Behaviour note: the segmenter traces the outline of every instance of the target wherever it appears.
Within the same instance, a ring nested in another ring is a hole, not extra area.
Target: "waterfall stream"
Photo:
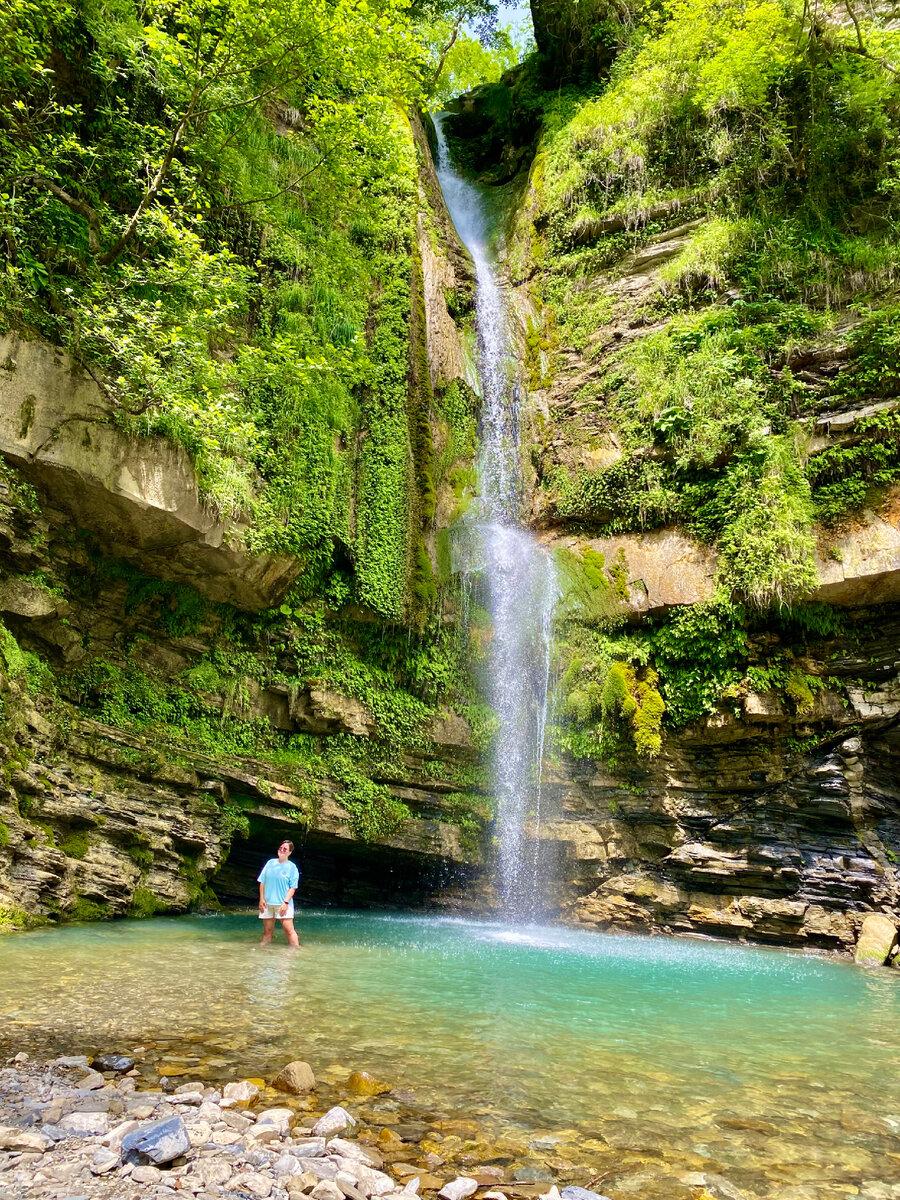
[[[489,648],[487,692],[500,724],[494,741],[493,774],[498,845],[498,886],[504,911],[513,920],[533,919],[543,907],[539,857],[540,781],[547,713],[551,622],[557,584],[551,559],[523,525],[523,486],[520,438],[521,381],[517,349],[508,303],[495,268],[488,217],[479,188],[456,172],[451,163],[440,113],[435,118],[438,150],[436,167],[447,208],[475,264],[478,371],[482,395],[477,504],[459,531],[463,545],[463,570],[483,577],[493,633]]]

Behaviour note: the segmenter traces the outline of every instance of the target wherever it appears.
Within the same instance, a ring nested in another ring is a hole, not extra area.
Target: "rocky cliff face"
[[[163,437],[134,438],[121,430],[103,380],[40,339],[4,335],[0,352],[0,588],[3,778],[0,788],[0,910],[6,922],[153,913],[254,896],[256,867],[282,836],[297,842],[309,900],[412,903],[469,878],[482,857],[482,835],[489,812],[478,762],[479,733],[463,649],[451,628],[423,628],[425,606],[412,598],[409,624],[381,622],[340,595],[329,605],[291,595],[303,564],[297,556],[254,551],[252,517],[223,514],[203,500],[189,455]],[[427,440],[438,452],[433,485],[441,512],[451,514],[462,488],[449,482],[452,471],[464,471],[472,451],[443,416],[441,397],[454,387],[457,423],[473,406],[465,314],[471,299],[471,268],[442,206],[423,127],[415,120],[410,140],[419,165],[408,322],[407,383],[411,424],[426,397]],[[431,580],[435,567],[426,550],[414,578]]]
[[[494,113],[521,112],[542,86],[531,64],[466,101],[449,125],[462,157],[480,168],[479,147],[506,138],[499,159],[526,164],[506,191],[513,197],[504,254],[529,386],[531,523],[560,562],[564,594],[558,613],[554,745],[544,773],[544,819],[536,829],[563,918],[602,929],[689,933],[833,949],[852,946],[867,911],[900,916],[900,789],[896,783],[900,737],[900,494],[897,483],[898,413],[889,349],[862,330],[853,295],[874,281],[860,273],[825,297],[812,277],[807,290],[770,277],[760,283],[758,260],[735,249],[713,269],[705,250],[728,224],[716,203],[730,183],[679,188],[660,142],[639,143],[645,117],[626,72],[618,105],[595,90],[560,103],[548,97],[539,134]],[[573,80],[583,68],[594,78],[605,65],[586,61],[579,23],[604,20],[603,6],[580,9],[533,3],[542,69]],[[784,541],[761,548],[782,514],[759,502],[768,472],[748,469],[738,490],[721,499],[755,454],[760,463],[785,436],[792,442],[775,494],[797,496]],[[786,581],[804,559],[802,595],[754,596],[755,578],[776,563]],[[798,206],[773,218],[772,242],[798,218]],[[778,323],[787,311],[802,320],[782,344]],[[765,400],[751,419],[740,397],[758,389]],[[708,356],[706,341],[748,327]],[[729,520],[741,525],[741,550],[735,550]],[[735,417],[720,441],[713,427]],[[764,324],[767,348],[753,348]],[[889,285],[879,301],[892,313]]]
[[[410,391],[426,396],[434,518],[425,531],[413,586],[440,589],[445,618],[432,627],[388,622],[351,603],[315,604],[292,597],[297,559],[253,552],[247,521],[205,507],[188,457],[162,438],[136,440],[119,431],[96,380],[46,343],[8,335],[0,354],[0,448],[5,462],[0,533],[4,771],[0,802],[0,910],[8,921],[147,913],[252,897],[255,865],[283,835],[300,845],[308,899],[489,906],[489,796],[482,764],[490,730],[469,671],[478,649],[458,637],[445,533],[471,496],[476,387],[472,369],[472,271],[441,202],[423,126],[413,123],[419,171],[408,366]],[[673,208],[655,217],[668,227],[621,254],[606,249],[597,269],[556,306],[558,327],[591,310],[571,346],[552,331],[538,246],[542,235],[541,163],[528,143],[510,146],[501,183],[522,164],[506,257],[529,375],[531,519],[541,538],[571,567],[560,618],[555,743],[545,764],[545,818],[535,833],[555,881],[550,906],[565,919],[599,928],[702,934],[831,949],[847,948],[873,908],[900,917],[900,658],[900,541],[896,489],[882,488],[846,521],[817,530],[816,585],[806,627],[761,614],[720,634],[741,641],[701,708],[661,727],[658,752],[647,757],[589,697],[604,686],[596,662],[628,665],[625,642],[637,656],[628,687],[652,686],[642,663],[670,664],[673,679],[707,675],[708,639],[671,648],[668,630],[718,605],[721,550],[678,521],[643,530],[616,528],[602,508],[566,510],[564,481],[667,458],[664,446],[637,452],[624,445],[596,388],[619,348],[666,325],[646,320],[646,305],[662,286],[660,273],[691,232]],[[804,420],[809,458],[860,445],[896,400],[868,396],[840,409],[825,406],[828,387],[850,360],[840,336],[795,351],[795,366],[823,404]],[[596,241],[623,232],[612,216],[578,235]],[[600,616],[584,617],[585,585]]]

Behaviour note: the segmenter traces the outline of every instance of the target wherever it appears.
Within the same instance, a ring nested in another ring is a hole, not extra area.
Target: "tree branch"
[[[92,254],[100,254],[100,222],[98,213],[90,204],[71,195],[49,178],[35,174],[19,176],[17,182],[45,189],[55,198],[87,221],[89,246]]]
[[[439,61],[431,81],[431,86],[434,87],[438,80],[444,67],[447,56],[458,38],[463,19],[461,15],[457,20],[450,38],[446,45],[443,47]]]

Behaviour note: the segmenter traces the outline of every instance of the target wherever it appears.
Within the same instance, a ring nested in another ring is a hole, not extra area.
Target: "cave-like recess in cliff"
[[[251,814],[249,836],[235,838],[227,858],[211,881],[213,890],[221,903],[229,907],[255,904],[257,897],[257,876],[264,862],[275,855],[279,843],[286,837],[296,844],[292,859],[301,870],[300,905],[355,907],[389,907],[406,908],[427,906],[439,890],[464,882],[464,874],[458,866],[450,866],[441,860],[397,849],[300,828],[295,824]]]

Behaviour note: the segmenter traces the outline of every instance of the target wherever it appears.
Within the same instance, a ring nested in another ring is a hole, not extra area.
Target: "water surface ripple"
[[[365,1069],[414,1090],[419,1101],[444,1111],[461,1110],[498,1133],[551,1136],[613,1156],[638,1180],[630,1191],[608,1187],[615,1200],[628,1194],[672,1200],[671,1181],[689,1171],[716,1170],[757,1196],[804,1199],[857,1194],[882,1200],[900,1190],[900,985],[897,974],[781,952],[675,940],[606,936],[538,925],[515,929],[484,921],[394,915],[303,913],[304,950],[259,949],[254,916],[194,917],[68,927],[11,937],[0,943],[0,1026],[5,1044],[65,1050],[126,1050],[142,1044],[159,1063],[181,1062],[204,1076],[271,1075],[291,1058],[305,1058],[319,1071]],[[889,1190],[865,1190],[875,1180]]]

